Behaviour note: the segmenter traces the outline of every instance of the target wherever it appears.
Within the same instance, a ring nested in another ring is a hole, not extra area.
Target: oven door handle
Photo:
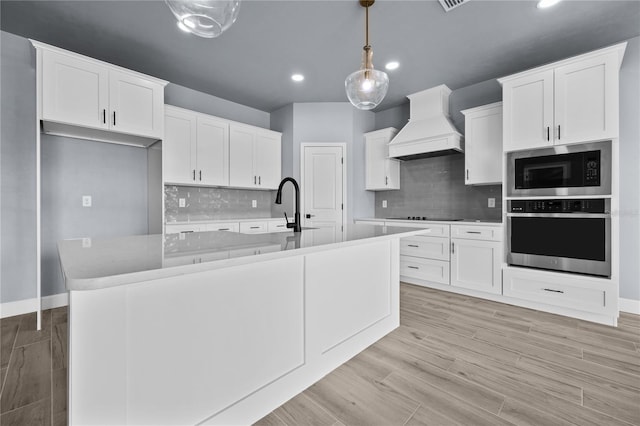
[[[599,219],[603,218],[608,219],[612,218],[610,213],[507,213],[507,217],[522,217],[545,218],[556,218],[569,219],[582,218]]]

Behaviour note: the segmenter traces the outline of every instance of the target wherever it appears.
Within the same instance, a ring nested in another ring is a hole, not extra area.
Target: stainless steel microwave
[[[520,152],[512,152],[507,155],[507,196],[584,196],[592,195],[605,196],[611,194],[611,141],[584,144],[565,145]]]

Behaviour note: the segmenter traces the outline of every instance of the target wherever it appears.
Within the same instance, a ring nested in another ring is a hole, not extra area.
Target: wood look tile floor
[[[259,421],[257,425],[399,426],[410,425],[595,425],[640,425],[640,316],[622,313],[616,328],[465,296],[403,284],[401,288],[401,326],[397,329]],[[67,420],[67,308],[44,311],[42,331],[35,331],[35,313],[0,320],[0,425],[65,425]]]
[[[401,326],[325,377],[257,422],[257,426],[337,425],[397,426],[412,425],[554,425],[640,425],[640,316],[622,313],[617,328],[465,296],[405,284],[401,284]]]
[[[0,425],[5,426],[62,426],[67,424],[67,307],[43,311],[42,327],[41,331],[36,330],[36,313],[0,319]]]

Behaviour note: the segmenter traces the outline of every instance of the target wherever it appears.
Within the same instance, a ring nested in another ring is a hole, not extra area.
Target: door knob
[[[305,217],[308,219],[312,218],[310,217],[315,217],[315,215],[309,214],[305,214]]]

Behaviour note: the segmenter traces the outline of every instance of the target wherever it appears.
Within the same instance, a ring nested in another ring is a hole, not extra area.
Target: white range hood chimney
[[[389,157],[405,160],[409,160],[464,152],[463,136],[458,132],[449,119],[449,97],[451,90],[445,85],[441,85],[408,96],[410,103],[410,116],[409,121],[389,144]]]

